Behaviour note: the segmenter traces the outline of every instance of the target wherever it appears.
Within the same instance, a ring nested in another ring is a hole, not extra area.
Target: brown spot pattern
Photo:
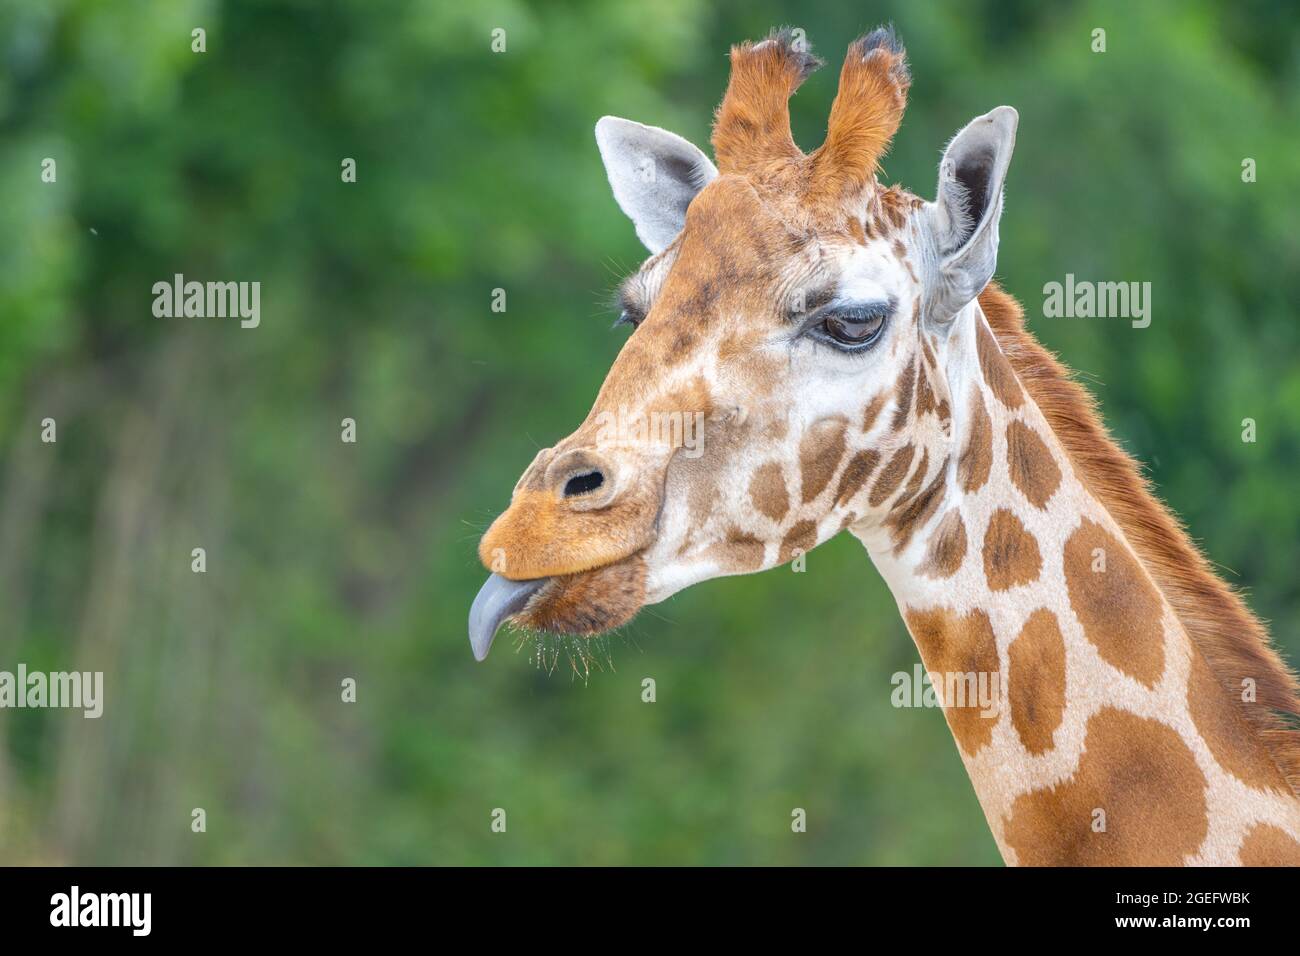
[[[973,389],[972,393],[969,436],[958,462],[958,478],[964,491],[970,493],[977,491],[988,481],[992,459],[992,427],[990,418],[978,389]]]
[[[918,372],[917,382],[916,414],[918,419],[925,414],[937,410],[937,403],[935,394],[930,381],[930,372],[923,363]]]
[[[934,514],[942,500],[946,484],[946,475],[948,459],[943,459],[935,476],[926,488],[910,500],[901,508],[895,508],[885,523],[890,527],[895,554],[901,552],[909,543],[915,531],[926,524]],[[925,460],[923,456],[922,466],[918,468],[917,475],[924,475]]]
[[[981,320],[977,322],[977,353],[985,380],[994,396],[1009,409],[1018,408],[1023,402],[1023,392],[1011,366],[994,339],[985,322]]]
[[[869,496],[869,505],[873,507],[878,506],[893,494],[906,476],[915,452],[914,445],[908,444],[894,453],[881,471]]]
[[[945,675],[987,675],[985,679],[991,687],[999,667],[996,644],[988,616],[981,608],[961,617],[948,608],[924,611],[908,611],[905,616],[909,630],[921,654],[924,665],[940,691],[944,687]],[[964,706],[956,706],[957,701],[944,701],[944,715],[961,750],[972,756],[991,740],[993,729],[997,722],[997,714],[982,717],[978,699],[971,701],[969,692]]]
[[[891,424],[891,429],[896,432],[905,425],[910,414],[917,371],[917,363],[916,354],[912,353],[908,363],[898,380],[896,386],[897,406]]]
[[[916,495],[928,470],[928,449],[923,449],[921,458],[915,470],[912,474],[903,490],[893,504],[895,509],[904,504]]]
[[[1097,712],[1088,721],[1084,749],[1078,768],[1067,780],[1053,787],[1034,790],[1014,800],[1003,835],[1022,865],[1040,865],[1179,866],[1200,847],[1208,830],[1205,779],[1189,748],[1174,730],[1160,722],[1108,707]],[[1098,833],[1094,828],[1095,810],[1104,811],[1104,830]]]
[[[964,522],[957,508],[951,508],[937,526],[929,542],[927,554],[920,568],[920,573],[929,577],[939,579],[950,577],[960,569],[967,550],[967,537]]]
[[[837,505],[843,505],[853,498],[863,486],[879,462],[880,456],[876,450],[865,449],[857,452],[845,467],[836,492],[835,498]]]
[[[1239,852],[1240,863],[1246,866],[1300,866],[1300,844],[1285,831],[1274,825],[1263,823],[1256,823],[1246,834]]]
[[[1013,420],[1008,424],[1006,432],[1008,466],[1011,481],[1036,508],[1043,509],[1060,484],[1061,472],[1045,442],[1032,428],[1017,420]]]
[[[882,394],[874,398],[864,410],[862,428],[863,433],[867,433],[871,430],[884,406],[886,400],[886,396]]]
[[[1066,674],[1065,646],[1056,617],[1049,609],[1038,609],[1031,615],[1009,648],[1008,696],[1012,723],[1027,751],[1036,755],[1048,752],[1054,745],[1054,733],[1061,723],[1065,706]]]
[[[801,520],[792,526],[781,543],[779,561],[785,563],[793,559],[797,550],[804,553],[808,552],[816,543],[816,523],[810,520]]]
[[[758,511],[774,521],[780,521],[789,509],[789,496],[781,465],[776,462],[769,462],[759,467],[751,478],[749,492],[752,502]]]
[[[1201,736],[1219,765],[1249,786],[1291,793],[1279,770],[1260,742],[1250,731],[1238,705],[1230,697],[1197,650],[1193,656],[1187,691],[1187,702],[1190,714]]]
[[[855,241],[861,245],[866,245],[867,240],[861,221],[855,217],[850,217],[848,223],[848,229],[849,233]]]
[[[800,471],[802,483],[802,499],[804,503],[810,502],[819,495],[829,482],[845,453],[845,437],[846,423],[843,419],[821,420],[813,424],[803,438],[800,447]]]
[[[1041,570],[1041,556],[1036,540],[1013,513],[1006,509],[997,509],[991,517],[984,537],[983,560],[986,579],[991,590],[1000,591],[1036,580]]]
[[[1064,551],[1064,568],[1070,603],[1088,639],[1108,663],[1150,687],[1154,685],[1164,668],[1164,639],[1161,597],[1127,547],[1098,523],[1085,519],[1067,540]],[[1104,571],[1093,571],[1094,554],[1099,548],[1104,557]]]
[[[707,556],[729,571],[744,572],[757,570],[762,566],[765,551],[763,542],[755,536],[732,527],[728,532],[727,537],[709,549]]]

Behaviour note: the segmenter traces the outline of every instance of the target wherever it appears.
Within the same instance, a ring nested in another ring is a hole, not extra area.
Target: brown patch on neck
[[[817,525],[812,520],[801,520],[792,526],[781,543],[779,557],[779,562],[783,564],[792,560],[801,553],[806,553],[815,546]]]
[[[1017,797],[1006,820],[1004,837],[1022,865],[1040,865],[1179,866],[1200,847],[1209,828],[1204,777],[1190,749],[1173,729],[1156,721],[1106,706],[1089,718],[1083,752],[1077,769],[1065,782]],[[1104,830],[1094,829],[1098,811],[1104,814]]]
[[[1097,523],[1085,519],[1067,540],[1064,549],[1064,570],[1070,602],[1087,638],[1108,663],[1152,688],[1164,670],[1164,636],[1162,602],[1158,593],[1126,546]]]
[[[948,609],[905,612],[906,622],[933,682],[941,691],[946,675],[984,675],[988,685],[992,686],[999,668],[995,639],[988,616],[981,608],[961,617]],[[973,756],[990,741],[998,718],[996,713],[984,717],[978,699],[971,701],[968,694],[965,701],[943,700],[945,717],[960,748],[969,756]]]
[[[967,443],[958,460],[958,477],[963,491],[970,493],[977,491],[983,486],[989,477],[992,460],[992,424],[979,389],[975,387],[972,391],[970,415],[970,425]]]
[[[733,527],[729,529],[726,538],[709,548],[707,554],[708,558],[717,562],[719,566],[733,573],[746,573],[755,571],[762,567],[765,551],[763,542],[753,535]]]
[[[1255,867],[1300,866],[1300,843],[1279,827],[1265,823],[1257,823],[1250,830],[1244,839],[1238,855],[1242,865]]]
[[[922,449],[922,456],[915,470],[912,474],[903,490],[893,504],[893,509],[898,509],[916,495],[928,470],[928,449]]]
[[[879,474],[869,496],[868,502],[871,507],[879,506],[895,492],[907,474],[915,452],[915,446],[908,444],[894,453]]]
[[[906,548],[916,530],[924,526],[933,516],[944,496],[949,459],[944,459],[940,464],[936,475],[927,486],[908,501],[905,506],[893,510],[884,523],[890,529],[895,555]],[[926,470],[924,458],[917,472],[917,476],[923,476]]]
[[[1013,420],[1007,426],[1006,433],[1009,474],[1012,482],[1025,496],[1034,507],[1043,510],[1060,483],[1062,475],[1046,444],[1038,434],[1021,421]]]
[[[960,569],[967,550],[967,537],[964,522],[958,509],[951,508],[937,526],[930,540],[926,557],[919,569],[920,573],[928,577],[939,579],[950,577]]]
[[[918,419],[927,413],[936,411],[938,407],[937,401],[930,378],[931,372],[923,362],[918,371],[917,382],[916,415]]]
[[[1041,607],[1031,615],[1008,649],[1009,669],[1007,686],[1012,722],[1022,743],[1030,754],[1038,755],[1049,751],[1054,745],[1054,733],[1060,724],[1065,710],[1066,668],[1065,647],[1056,616],[1049,610]]]
[[[845,468],[835,495],[836,504],[842,506],[852,499],[863,486],[880,461],[880,454],[875,449],[865,449],[857,452],[850,460]]]
[[[991,516],[984,539],[983,558],[986,581],[992,591],[1001,591],[1037,580],[1041,569],[1041,556],[1036,540],[1012,512],[999,507]]]
[[[994,396],[1009,409],[1017,409],[1023,402],[1023,393],[1010,363],[1002,353],[984,322],[977,320],[976,331],[978,359],[986,382]]]
[[[1199,653],[1194,652],[1187,690],[1187,702],[1190,714],[1202,738],[1221,767],[1249,786],[1289,793],[1286,781],[1239,711],[1226,696],[1223,689]]]
[[[1008,362],[1045,417],[1073,466],[1074,473],[1115,519],[1234,705],[1239,708],[1296,793],[1300,794],[1300,732],[1288,726],[1284,714],[1300,715],[1300,691],[1295,678],[1274,649],[1265,630],[1232,589],[1217,577],[1197,547],[1186,536],[1176,518],[1153,495],[1133,460],[1113,442],[1097,415],[1094,400],[1023,327],[1021,307],[995,283],[988,284],[978,301]],[[1252,703],[1238,701],[1244,677],[1256,680],[1257,700]]]

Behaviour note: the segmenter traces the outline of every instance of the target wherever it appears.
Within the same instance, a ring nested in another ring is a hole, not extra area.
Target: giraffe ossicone
[[[621,287],[624,317],[634,328],[579,429],[536,456],[479,546],[491,575],[470,615],[471,644],[482,660],[500,623],[586,636],[620,626],[646,606],[711,577],[755,572],[792,560],[844,530],[859,538],[889,586],[932,678],[975,676],[1002,696],[1001,706],[967,705],[945,693],[944,711],[998,847],[1009,864],[1300,863],[1300,740],[1277,714],[1300,714],[1296,683],[1251,613],[1218,578],[1097,420],[1089,397],[1023,328],[1021,308],[993,283],[1003,194],[1019,117],[1005,105],[975,119],[955,135],[943,154],[933,201],[876,182],[879,161],[901,121],[911,80],[902,46],[891,29],[879,29],[849,45],[823,146],[805,155],[791,138],[787,100],[819,61],[787,32],[731,49],[731,77],[711,135],[717,164],[676,134],[609,116],[597,124],[597,140],[614,195],[652,255]],[[680,428],[602,429],[602,422],[660,419],[703,423],[689,455]],[[1261,688],[1249,701],[1236,691],[1244,679]]]

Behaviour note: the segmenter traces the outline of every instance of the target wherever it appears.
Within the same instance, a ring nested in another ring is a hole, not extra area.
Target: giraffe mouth
[[[476,660],[486,659],[496,633],[507,620],[523,628],[555,634],[590,637],[607,632],[630,621],[646,603],[648,568],[643,551],[637,551],[619,560],[577,573],[512,581],[496,573],[489,576],[472,605],[469,617],[469,638]]]
[[[471,607],[469,614],[468,627],[470,644],[476,660],[481,662],[485,659],[490,649],[496,633],[506,619],[523,611],[529,600],[553,579],[547,577],[518,581],[508,579],[497,573],[492,573],[482,586]]]

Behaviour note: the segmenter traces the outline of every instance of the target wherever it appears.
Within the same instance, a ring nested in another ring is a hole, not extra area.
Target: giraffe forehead
[[[713,181],[692,200],[670,264],[674,280],[701,273],[704,269],[681,269],[681,265],[707,266],[707,270],[733,282],[773,280],[788,286],[833,277],[840,271],[851,293],[860,298],[884,297],[875,276],[905,271],[910,254],[907,228],[910,212],[921,202],[898,190],[873,187],[849,203],[833,205],[802,203],[797,190],[774,188],[770,182],[726,174]]]

